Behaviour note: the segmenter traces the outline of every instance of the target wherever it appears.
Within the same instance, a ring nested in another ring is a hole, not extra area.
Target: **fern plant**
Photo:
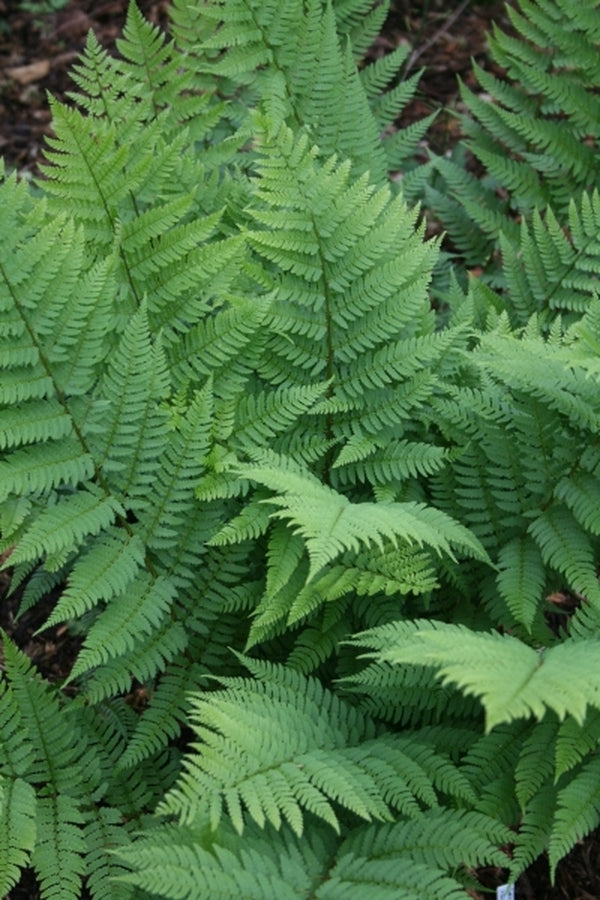
[[[386,5],[359,0],[293,2],[241,0],[196,4],[175,0],[168,40],[131,5],[118,57],[110,57],[91,35],[74,75],[72,106],[53,102],[53,133],[36,191],[10,175],[0,184],[0,536],[23,611],[57,597],[44,625],[78,628],[82,648],[63,683],[49,684],[5,636],[0,717],[0,882],[2,895],[32,866],[43,898],[111,897],[356,897],[459,898],[475,885],[474,870],[489,863],[517,874],[547,848],[553,866],[597,820],[597,685],[589,680],[598,655],[598,356],[600,317],[591,279],[580,283],[582,315],[564,320],[522,304],[524,328],[486,280],[452,288],[452,318],[442,327],[431,308],[428,290],[438,252],[387,172],[406,163],[427,124],[380,138],[416,88],[416,79],[394,84],[404,50],[365,66],[361,58],[385,18]],[[595,203],[583,194],[565,238],[559,211],[531,218],[536,240],[522,243],[529,273],[560,240],[567,265],[593,228]],[[547,626],[545,597],[563,585],[581,597],[578,611],[558,634]],[[135,711],[127,700],[135,687],[144,693],[143,709]],[[519,278],[506,252],[506,279]]]
[[[464,138],[451,159],[433,157],[428,165],[411,173],[404,187],[408,195],[422,197],[434,216],[443,222],[456,251],[469,267],[483,268],[487,282],[502,291],[503,301],[515,324],[524,325],[534,312],[550,322],[559,313],[575,319],[587,308],[590,295],[597,290],[598,254],[598,88],[600,75],[596,49],[600,12],[593,0],[575,6],[567,0],[522,0],[506,8],[511,31],[495,26],[490,39],[490,57],[505,74],[500,78],[475,63],[473,69],[482,91],[477,93],[460,84],[460,95],[467,112],[459,116]],[[466,154],[472,154],[483,173],[480,177],[464,167]]]

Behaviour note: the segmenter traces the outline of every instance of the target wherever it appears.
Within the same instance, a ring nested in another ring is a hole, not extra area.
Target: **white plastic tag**
[[[497,887],[496,900],[515,900],[515,886],[512,884],[508,884]]]

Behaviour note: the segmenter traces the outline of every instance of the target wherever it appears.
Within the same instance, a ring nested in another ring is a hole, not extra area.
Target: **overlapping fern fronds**
[[[430,307],[429,287],[438,252],[387,172],[406,163],[428,120],[391,138],[388,128],[417,85],[396,79],[405,48],[367,65],[361,59],[384,19],[389,4],[360,0],[230,0],[202,3],[175,0],[170,41],[131,7],[118,58],[109,56],[91,36],[75,73],[74,107],[53,103],[54,132],[35,192],[11,176],[0,183],[0,544],[25,609],[52,603],[45,625],[77,629],[82,647],[63,683],[51,686],[6,639],[0,681],[0,893],[12,890],[24,866],[34,867],[43,899],[147,897],[373,898],[464,898],[478,865],[510,866],[512,879],[547,848],[552,865],[598,821],[598,652],[600,630],[598,476],[600,306],[597,301],[596,76],[589,49],[597,31],[597,9],[560,0],[523,1],[512,40],[497,32],[493,49],[514,82],[509,86],[478,72],[494,102],[464,94],[475,118],[467,126],[471,147],[492,175],[483,185],[448,161],[436,161],[455,242],[475,265],[494,256],[483,280],[450,279],[450,316],[443,326]],[[567,590],[578,608],[553,629],[546,598]],[[404,182],[409,192],[428,175],[416,169]]]
[[[593,1],[575,5],[565,0],[522,0],[516,7],[506,6],[511,28],[510,33],[496,26],[490,39],[490,58],[505,71],[501,78],[474,63],[481,92],[475,92],[461,84],[461,98],[469,112],[460,116],[465,147],[485,170],[480,178],[465,171],[462,148],[453,159],[435,158],[430,163],[432,176],[428,181],[421,172],[415,175],[414,187],[446,227],[455,247],[471,266],[485,266],[487,277],[504,290],[504,302],[516,321],[523,325],[531,313],[581,312],[589,298],[590,285],[597,291],[597,225],[592,224],[598,186],[598,88],[600,81],[596,44],[600,23],[600,11]]]

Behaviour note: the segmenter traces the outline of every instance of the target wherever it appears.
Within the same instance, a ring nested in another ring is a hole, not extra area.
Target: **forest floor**
[[[109,51],[113,51],[125,19],[127,0],[70,0],[55,11],[48,11],[62,0],[38,0],[30,3],[14,0],[0,0],[0,152],[8,166],[24,177],[35,177],[43,152],[44,138],[51,133],[51,118],[47,100],[47,91],[62,100],[73,85],[68,73],[83,47],[90,28]],[[440,154],[452,148],[460,137],[460,124],[454,113],[460,112],[461,104],[457,87],[457,76],[477,91],[471,71],[472,58],[489,68],[487,34],[492,22],[507,23],[503,2],[458,2],[431,0],[426,22],[420,12],[427,3],[396,0],[386,26],[371,52],[377,57],[405,42],[413,48],[408,58],[411,73],[425,67],[417,96],[403,114],[399,124],[408,125],[435,110],[440,111],[423,145],[424,158],[429,146]],[[600,900],[600,829],[576,845],[558,867],[554,885],[550,884],[547,861],[542,857],[517,881],[516,900]],[[8,576],[0,572],[0,625],[31,658],[50,681],[63,677],[69,672],[80,643],[62,626],[34,635],[48,613],[42,606],[26,613],[17,622],[18,595],[8,598]],[[141,11],[155,24],[164,25],[167,20],[168,0],[137,0]],[[26,871],[21,882],[4,900],[38,900],[39,896],[33,875]],[[489,869],[475,873],[493,895],[506,876],[501,870]],[[473,900],[481,900],[491,894],[472,893]]]

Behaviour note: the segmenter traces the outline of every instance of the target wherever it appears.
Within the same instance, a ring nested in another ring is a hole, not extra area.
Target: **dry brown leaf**
[[[7,75],[14,81],[21,85],[27,85],[42,79],[47,76],[50,70],[50,61],[46,59],[34,62],[27,65],[9,68],[5,70]]]

